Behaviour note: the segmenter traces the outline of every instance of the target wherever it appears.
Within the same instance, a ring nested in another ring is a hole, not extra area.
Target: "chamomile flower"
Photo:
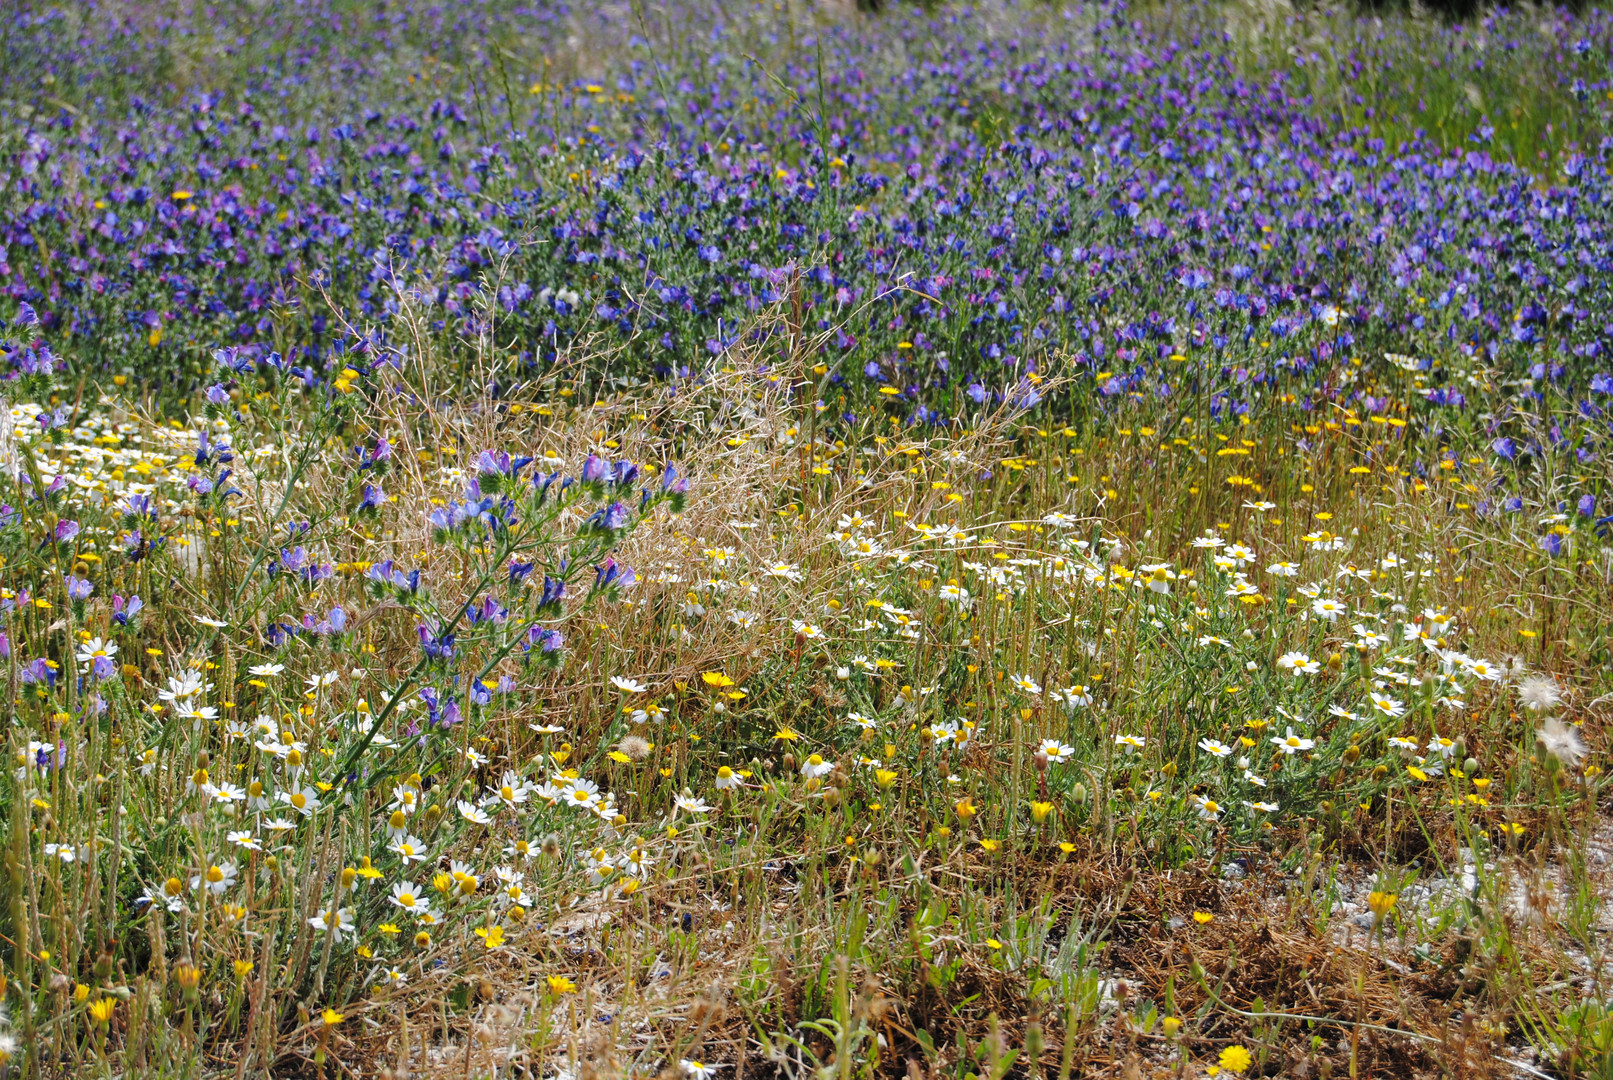
[[[1064,689],[1059,694],[1068,710],[1072,712],[1079,708],[1090,707],[1094,701],[1089,687],[1083,684],[1078,684]]]
[[[221,864],[212,864],[201,875],[195,875],[190,878],[190,886],[192,890],[205,889],[215,895],[221,895],[234,884],[238,875],[238,870],[234,862],[225,862]]]
[[[329,933],[335,941],[340,941],[346,936],[351,936],[356,930],[352,909],[343,907],[338,909],[328,910],[308,919],[308,924],[321,933]]]
[[[418,917],[431,911],[430,905],[424,893],[413,883],[405,881],[392,884],[390,903],[408,913]]]
[[[601,800],[597,784],[585,779],[572,779],[566,785],[561,798],[561,802],[576,809],[592,810]]]
[[[591,883],[598,886],[608,881],[616,875],[618,869],[612,856],[604,847],[596,847],[584,857],[583,862]]]
[[[1060,764],[1074,757],[1075,749],[1057,739],[1043,739],[1038,746],[1037,752],[1046,756],[1049,762],[1053,764]]]
[[[1162,594],[1169,594],[1171,590],[1171,581],[1176,580],[1176,576],[1168,564],[1146,564],[1139,567],[1139,572],[1146,587],[1152,591]]]
[[[826,775],[833,770],[834,764],[825,761],[821,755],[815,753],[810,755],[802,765],[801,772],[804,778],[813,779]]]
[[[1298,651],[1292,651],[1283,654],[1276,662],[1278,667],[1289,672],[1296,677],[1306,674],[1316,674],[1320,669],[1320,662],[1310,658],[1306,653]]]
[[[319,796],[317,790],[311,787],[293,786],[277,794],[277,800],[305,818],[310,817],[320,809]]]
[[[87,669],[94,672],[97,678],[106,678],[115,670],[112,662],[118,651],[116,642],[106,641],[99,637],[93,637],[81,644],[77,652],[77,661]]]
[[[1430,755],[1437,754],[1448,761],[1452,756],[1456,745],[1454,740],[1434,734],[1428,741],[1425,750]]]
[[[1315,745],[1314,740],[1296,734],[1292,727],[1288,727],[1285,735],[1271,737],[1270,741],[1275,746],[1285,755],[1289,756],[1312,749]]]
[[[1236,568],[1240,569],[1255,559],[1255,551],[1240,543],[1234,543],[1226,548],[1221,552],[1222,556],[1231,560]]]
[[[498,787],[490,787],[482,802],[483,806],[491,807],[497,805],[519,812],[521,806],[528,801],[531,789],[530,783],[512,771],[507,770],[503,775]]]
[[[470,896],[475,894],[480,884],[480,877],[469,864],[460,860],[452,860],[450,864],[450,877],[461,896]]]
[[[388,845],[388,849],[398,855],[405,866],[412,862],[424,862],[428,856],[427,850],[423,841],[410,833]]]
[[[307,688],[306,695],[312,697],[324,688],[335,684],[341,677],[339,672],[333,670],[322,673],[317,673],[309,676],[304,680]]]
[[[711,811],[711,806],[702,799],[694,796],[686,791],[674,797],[674,809],[680,812],[695,814],[703,814]]]
[[[1349,613],[1347,605],[1335,599],[1320,597],[1312,602],[1311,609],[1314,614],[1330,623],[1335,622],[1342,616]]]
[[[250,830],[235,830],[227,832],[226,841],[246,850],[255,851],[262,851],[262,844]]]
[[[166,688],[159,690],[157,695],[160,700],[170,704],[187,699],[211,689],[211,684],[204,683],[201,671],[189,670],[180,678],[168,677]]]
[[[621,867],[624,872],[633,877],[643,879],[647,877],[655,862],[653,855],[642,845],[636,845],[622,857]]]
[[[1212,738],[1204,738],[1199,741],[1198,746],[1207,753],[1218,759],[1228,758],[1233,752],[1233,748]]]
[[[1368,694],[1371,706],[1385,716],[1392,719],[1397,718],[1405,713],[1405,705],[1393,696],[1377,692],[1372,692]]]
[[[407,815],[412,815],[418,807],[421,796],[420,789],[411,784],[393,786],[391,804]]]
[[[457,811],[464,820],[474,825],[487,825],[491,823],[492,819],[485,809],[467,800],[457,800],[456,805]]]

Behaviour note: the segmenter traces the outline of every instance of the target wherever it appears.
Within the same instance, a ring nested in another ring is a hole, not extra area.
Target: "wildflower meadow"
[[[1613,12],[1526,7],[1467,14],[1256,0],[923,3],[427,0],[23,0],[0,11],[0,728],[0,1077],[1069,1080],[1073,1077],[1613,1077],[1613,814],[1604,734],[1613,700]]]

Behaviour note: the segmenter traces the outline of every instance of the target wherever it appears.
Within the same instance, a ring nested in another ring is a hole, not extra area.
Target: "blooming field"
[[[296,8],[38,7],[4,16],[0,630],[12,763],[0,778],[0,1069],[32,1076],[815,1076],[1603,1075],[1613,1054],[1602,737],[1613,645],[1607,409],[1613,402],[1608,16],[1504,13],[1459,26],[1242,5],[905,7],[872,15],[806,6],[355,5],[329,0]]]

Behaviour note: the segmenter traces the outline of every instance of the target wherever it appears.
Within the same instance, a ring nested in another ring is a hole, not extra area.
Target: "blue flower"
[[[126,600],[120,595],[115,594],[112,598],[112,620],[114,624],[121,626],[128,626],[129,620],[137,615],[144,605],[139,595],[132,595]]]
[[[558,604],[565,595],[566,585],[564,579],[544,575],[541,597],[538,606],[542,608]]]
[[[427,657],[433,660],[450,660],[455,654],[455,635],[451,633],[438,633],[434,624],[421,623],[417,628],[422,647]]]
[[[636,581],[636,573],[630,568],[618,563],[613,556],[608,556],[604,562],[596,567],[595,589],[605,589],[615,587],[626,588]]]

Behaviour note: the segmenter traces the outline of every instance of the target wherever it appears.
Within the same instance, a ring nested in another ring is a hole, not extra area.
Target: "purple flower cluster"
[[[1215,416],[1245,415],[1252,396],[1282,384],[1350,398],[1326,373],[1342,356],[1443,349],[1581,390],[1613,345],[1607,143],[1584,125],[1558,132],[1544,172],[1476,105],[1441,116],[1442,135],[1386,141],[1365,97],[1320,106],[1285,71],[1242,72],[1218,9],[1189,7],[1159,30],[1117,5],[1059,20],[996,6],[823,24],[771,73],[740,59],[749,26],[738,9],[680,0],[676,20],[706,43],[683,71],[632,65],[594,81],[548,86],[489,79],[477,43],[504,39],[515,9],[479,2],[360,11],[326,2],[265,9],[220,34],[294,43],[286,60],[230,78],[221,70],[161,96],[130,97],[125,80],[163,81],[143,43],[187,28],[167,22],[158,5],[119,5],[67,32],[58,15],[21,9],[5,15],[15,72],[56,71],[73,109],[43,109],[26,128],[0,230],[0,282],[15,329],[48,330],[75,355],[185,369],[182,328],[205,328],[227,369],[326,385],[342,367],[366,370],[384,356],[404,292],[423,301],[444,348],[492,331],[533,370],[568,364],[566,343],[581,335],[619,337],[613,371],[693,378],[764,310],[786,306],[822,342],[823,392],[845,402],[836,416],[885,409],[934,425],[991,402],[1035,408],[1050,364],[1102,378],[1099,408],[1191,390],[1167,358],[1186,349],[1210,352]],[[1595,10],[1581,17],[1486,18],[1474,30],[1550,73],[1565,102],[1602,97],[1613,16]],[[613,9],[578,13],[521,7],[521,34],[559,49],[577,17],[626,50],[636,26]],[[1366,23],[1326,61],[1346,87],[1398,46]],[[1437,62],[1485,82],[1484,59],[1459,26],[1428,37]],[[437,80],[377,60],[412,42],[461,59]],[[60,363],[40,342],[9,346],[11,374]],[[1423,397],[1434,410],[1462,410],[1466,395],[1435,371]],[[528,462],[485,454],[476,464],[489,493]],[[475,500],[442,511],[444,529],[499,516]],[[551,191],[532,178],[569,170],[579,186]],[[924,40],[924,63],[888,61]],[[303,341],[282,357],[273,341]]]

